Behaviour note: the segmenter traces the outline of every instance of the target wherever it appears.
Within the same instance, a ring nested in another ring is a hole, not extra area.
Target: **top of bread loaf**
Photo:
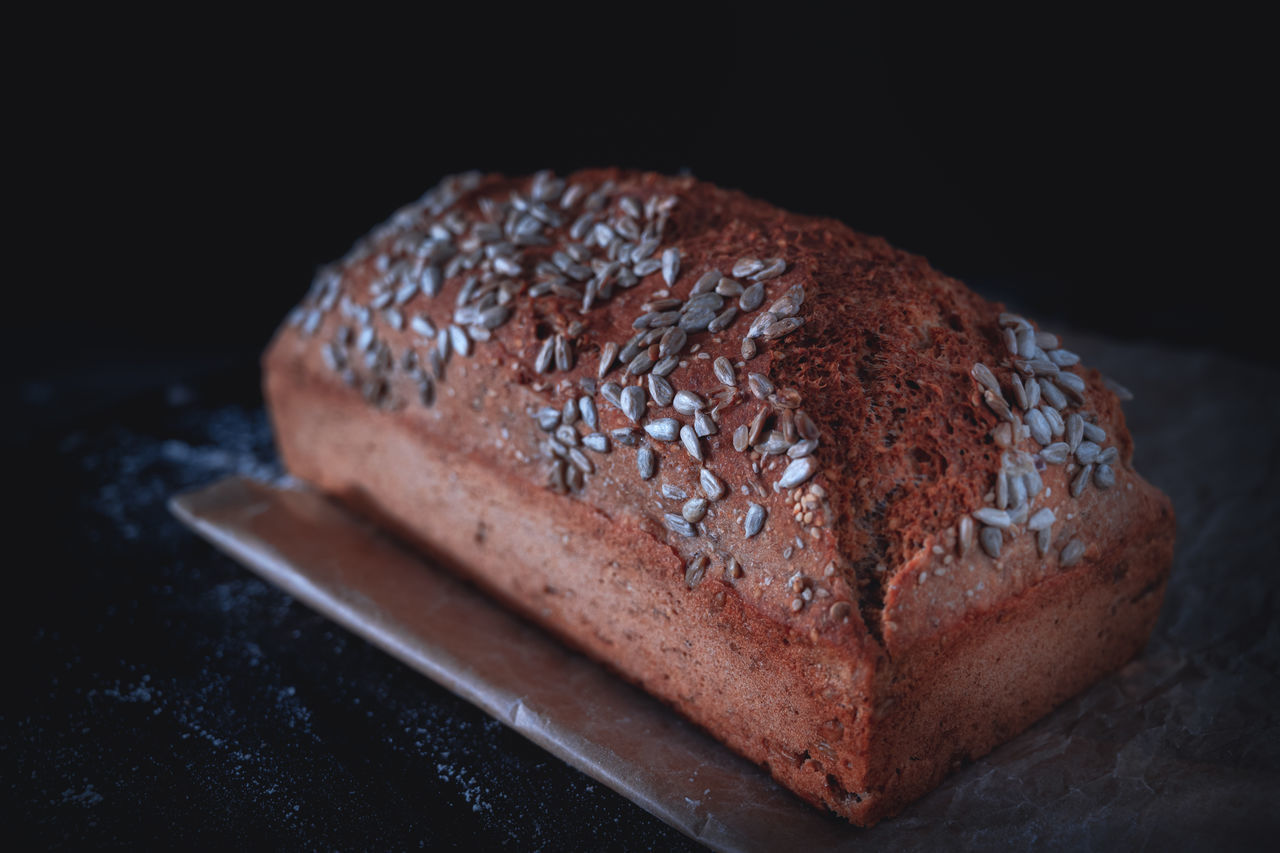
[[[1163,500],[1130,469],[1131,446],[1115,392],[1054,337],[932,269],[925,261],[831,220],[798,215],[691,178],[594,169],[560,179],[547,173],[519,179],[471,174],[449,178],[363,239],[340,263],[323,270],[284,327],[318,370],[464,453],[486,458],[565,500],[580,501],[664,540],[680,558],[690,595],[735,595],[805,636],[880,642],[891,653],[1085,559],[1097,559],[1120,538],[1127,515]]]

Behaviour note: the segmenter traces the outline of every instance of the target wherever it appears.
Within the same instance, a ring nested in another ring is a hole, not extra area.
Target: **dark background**
[[[693,174],[799,211],[829,215],[929,258],[936,267],[1043,320],[1116,336],[1214,348],[1275,364],[1268,299],[1276,281],[1267,262],[1274,222],[1272,61],[1258,20],[1194,13],[972,11],[850,4],[841,16],[754,14],[729,6],[699,12],[690,4],[675,10],[615,8],[560,15],[547,11],[409,14],[386,12],[269,20],[262,17],[108,18],[32,26],[32,56],[15,67],[16,137],[25,150],[11,164],[15,179],[31,185],[28,252],[36,270],[8,289],[20,317],[3,336],[24,403],[57,420],[100,398],[104,382],[83,378],[100,370],[146,386],[172,362],[215,364],[253,359],[318,266],[341,255],[365,230],[451,172],[475,168],[515,173],[611,164]]]
[[[254,362],[279,320],[305,290],[316,267],[341,255],[366,229],[449,173],[475,168],[515,173],[611,164],[695,175],[798,211],[835,217],[930,259],[937,267],[1057,328],[1219,352],[1274,366],[1272,302],[1274,64],[1261,21],[1217,12],[1146,14],[1065,7],[1035,14],[852,4],[838,18],[687,6],[508,11],[495,6],[441,15],[350,9],[335,18],[174,13],[10,21],[7,34],[9,207],[16,220],[6,292],[3,393],[17,411],[2,421],[23,503],[14,523],[33,591],[19,597],[12,620],[19,666],[0,723],[10,821],[45,845],[231,844],[398,846],[423,837],[441,845],[583,846],[591,839],[670,849],[680,838],[423,679],[301,609],[172,525],[162,499],[201,475],[154,450],[173,435],[261,459],[272,452],[256,396]]]

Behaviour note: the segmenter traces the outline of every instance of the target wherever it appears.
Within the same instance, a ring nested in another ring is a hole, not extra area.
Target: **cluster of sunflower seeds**
[[[1114,487],[1118,448],[1106,445],[1106,431],[1078,409],[1085,402],[1083,377],[1069,369],[1081,361],[1076,354],[1062,347],[1057,335],[1037,330],[1028,320],[1016,314],[1002,313],[998,320],[1007,356],[997,365],[1007,377],[1003,383],[992,369],[979,361],[969,373],[980,388],[983,401],[1002,421],[992,433],[996,444],[1003,448],[1001,465],[990,499],[992,504],[962,518],[956,530],[961,557],[967,555],[976,541],[992,559],[998,559],[1005,539],[1023,530],[1035,536],[1038,555],[1045,557],[1052,549],[1055,514],[1051,509],[1034,505],[1044,490],[1041,474],[1050,464],[1067,466],[1070,496],[1077,499],[1090,484],[1102,490]],[[1080,539],[1072,539],[1058,556],[1063,567],[1078,561],[1085,551]]]
[[[553,491],[561,493],[582,491],[586,478],[595,473],[595,464],[591,456],[611,453],[614,444],[630,444],[634,442],[629,430],[615,430],[610,433],[600,432],[598,414],[591,396],[584,395],[567,399],[562,407],[545,406],[528,412],[539,430],[546,433],[541,443],[542,454],[549,462],[547,485]]]
[[[529,413],[540,431],[549,487],[559,493],[580,491],[597,468],[593,456],[610,453],[614,447],[636,447],[636,468],[646,481],[659,473],[654,444],[670,444],[699,465],[698,493],[681,497],[677,511],[664,514],[665,526],[683,536],[697,536],[733,488],[707,467],[705,439],[718,432],[721,412],[751,398],[759,405],[750,425],[735,432],[732,443],[739,452],[751,452],[756,475],[777,469],[774,490],[790,493],[800,523],[821,525],[821,487],[810,482],[817,470],[818,429],[802,410],[796,389],[777,387],[766,375],[744,369],[762,341],[776,341],[801,328],[804,287],[794,284],[753,320],[741,336],[742,362],[714,359],[715,389],[680,388],[673,374],[698,347],[697,335],[727,332],[737,319],[764,306],[766,284],[788,271],[784,258],[741,257],[727,273],[713,269],[700,274],[683,299],[670,294],[681,281],[683,259],[678,248],[661,245],[676,196],[652,196],[644,200],[622,193],[611,181],[592,189],[541,171],[524,190],[506,198],[480,197],[471,216],[453,206],[481,182],[477,173],[451,177],[379,226],[343,259],[343,267],[322,270],[289,321],[308,336],[321,330],[326,313],[337,307],[345,318],[321,350],[327,364],[378,406],[390,403],[390,374],[398,369],[416,381],[421,403],[431,406],[452,358],[469,356],[515,315],[522,298],[567,300],[583,315],[651,275],[660,274],[665,288],[655,292],[632,322],[632,338],[602,345],[594,374],[601,383],[559,407],[545,406]],[[544,336],[532,358],[538,374],[570,371],[577,361],[575,342],[585,326],[576,320]],[[340,296],[343,269],[371,259],[375,274],[365,294]],[[636,425],[606,432],[600,429],[595,392]],[[763,531],[769,512],[753,501],[739,521],[747,538]],[[433,308],[446,280],[464,279],[447,311]],[[370,371],[362,381],[352,368],[358,360]],[[408,347],[393,353],[391,341],[408,339]],[[680,417],[648,412],[651,403]],[[799,536],[783,555],[805,546]],[[686,577],[701,580],[706,565]],[[536,261],[526,254],[536,246]]]

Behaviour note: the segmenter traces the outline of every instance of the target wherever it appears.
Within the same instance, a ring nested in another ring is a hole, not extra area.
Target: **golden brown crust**
[[[1159,593],[1168,566],[1173,524],[1168,501],[1131,470],[1131,444],[1115,396],[1050,340],[1033,329],[915,258],[831,221],[798,216],[691,179],[602,170],[555,179],[458,178],[406,209],[320,279],[264,358],[264,383],[288,470],[370,513],[681,710],[808,798],[863,823],[889,813],[936,782],[956,757],[980,754],[1136,651],[1153,621]],[[601,352],[635,337],[637,317],[674,310],[709,272],[733,278],[707,308],[728,325],[708,332],[705,318],[663,344],[679,354],[666,382],[694,395],[677,407],[651,397],[646,359],[597,375]],[[1095,451],[1058,424],[1068,460],[1045,462],[1022,381],[1033,369],[1046,376],[1044,394],[1070,394],[1059,410],[1115,456],[1103,477],[1095,460],[1077,497],[1070,486]],[[1013,701],[984,723],[934,742],[943,694],[955,713],[985,714],[977,700],[952,694],[969,685],[1013,684]],[[1071,660],[1061,676],[1030,678],[995,651],[1042,640],[1026,664]],[[1002,527],[997,560],[963,534],[961,521],[975,514]],[[604,398],[608,381],[645,389],[646,408],[637,422]],[[768,439],[797,458],[734,448],[735,431],[750,429],[765,417],[757,447]],[[667,418],[699,434],[693,447],[648,436],[645,427]],[[473,339],[458,325],[450,339],[470,351],[441,363],[437,341],[454,320],[477,327]],[[727,317],[756,275],[764,298]],[[994,401],[971,371],[989,365],[1002,394]],[[807,477],[790,488],[776,484],[805,461]],[[642,447],[654,455],[656,474],[640,475]],[[593,280],[606,286],[585,311],[582,297]],[[749,536],[753,503],[765,510],[760,532]],[[749,359],[742,339],[764,328]],[[617,280],[623,267],[638,273],[635,284]],[[612,433],[631,429],[634,446]],[[907,755],[930,743],[930,756]]]

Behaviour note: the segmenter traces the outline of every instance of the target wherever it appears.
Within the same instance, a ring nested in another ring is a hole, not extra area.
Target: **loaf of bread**
[[[367,236],[342,261],[322,271],[263,357],[265,392],[285,467],[665,701],[810,802],[864,826],[895,813],[966,760],[982,755],[1139,652],[1156,619],[1172,557],[1174,520],[1169,500],[1137,475],[1116,386],[1085,366],[1055,335],[990,303],[915,257],[834,221],[797,215],[693,179],[610,169],[516,179],[475,173],[449,178]]]

